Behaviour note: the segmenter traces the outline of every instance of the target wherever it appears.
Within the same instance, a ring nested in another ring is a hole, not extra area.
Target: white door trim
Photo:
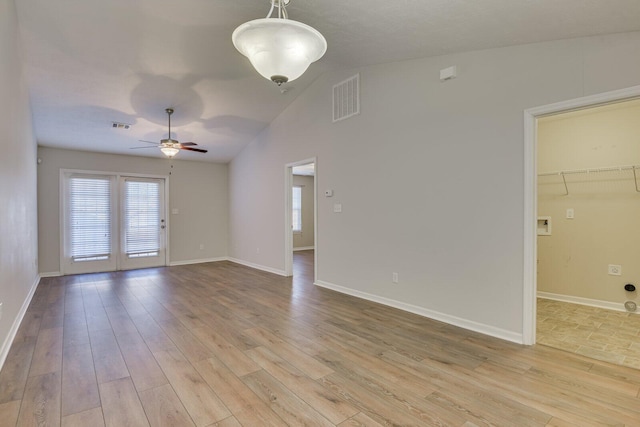
[[[627,100],[640,97],[640,85],[627,88],[532,108],[524,111],[524,217],[523,308],[523,344],[530,345],[535,344],[536,334],[536,309],[537,281],[536,270],[537,248],[536,226],[537,208],[537,119],[543,116],[592,107],[598,105]]]
[[[318,198],[317,200],[318,167],[317,158],[315,157],[291,163],[285,164],[285,184],[284,188],[285,194],[285,243],[284,247],[285,265],[285,276],[289,277],[293,275],[293,242],[292,219],[292,193],[291,189],[293,185],[293,167],[314,163],[315,167],[314,186],[314,248],[316,249],[314,252],[314,283],[317,278],[317,256],[318,258],[317,244],[318,231],[317,210]]]

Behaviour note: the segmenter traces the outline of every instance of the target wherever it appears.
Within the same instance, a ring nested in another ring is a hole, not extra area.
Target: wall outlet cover
[[[611,275],[618,276],[622,275],[622,272],[621,265],[614,265],[610,264],[609,266],[608,264],[608,274]]]

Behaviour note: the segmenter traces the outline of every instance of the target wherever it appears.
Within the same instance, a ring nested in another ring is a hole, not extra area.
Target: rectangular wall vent
[[[112,122],[112,128],[119,129],[127,130],[130,129],[131,125],[129,124],[116,122]]]
[[[335,122],[349,118],[360,113],[360,101],[359,96],[360,92],[359,83],[359,74],[356,75],[333,86],[333,122]]]

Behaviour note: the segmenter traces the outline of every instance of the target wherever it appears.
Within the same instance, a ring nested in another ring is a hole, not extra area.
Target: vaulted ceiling
[[[180,152],[180,159],[228,162],[322,73],[329,69],[358,67],[366,65],[473,50],[560,39],[640,30],[640,0],[358,0],[338,1],[291,0],[288,10],[290,18],[313,26],[327,38],[328,52],[299,79],[279,87],[258,75],[245,57],[236,51],[231,41],[231,33],[240,23],[267,16],[270,0],[54,0],[16,0],[24,54],[25,71],[29,87],[37,139],[40,145],[101,152],[163,157],[157,149],[131,149],[145,144],[137,140],[159,141],[167,136],[166,107],[173,107],[172,130],[180,141],[191,141],[208,150],[207,154]],[[131,124],[128,130],[113,128],[112,122]]]

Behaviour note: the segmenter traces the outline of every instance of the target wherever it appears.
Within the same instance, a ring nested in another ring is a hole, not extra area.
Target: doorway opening
[[[541,161],[538,144],[539,130],[539,122],[546,118],[563,113],[574,112],[573,114],[590,108],[611,105],[604,108],[615,108],[614,104],[640,97],[640,86],[625,89],[530,109],[525,112],[525,224],[526,222],[524,241],[525,242],[523,312],[523,343],[531,345],[536,343],[537,300],[538,294],[538,238],[552,236],[559,231],[557,227],[575,223],[567,222],[575,219],[576,211],[566,206],[561,214],[547,215],[539,209],[539,188],[543,181],[538,175],[550,172],[564,172],[562,171],[540,171],[537,163]],[[558,173],[555,177],[561,179],[563,189],[567,180],[567,174]],[[544,222],[538,221],[540,215]],[[539,230],[541,223],[543,230]]]
[[[537,131],[538,224],[547,224],[544,230],[538,229],[537,246],[537,343],[604,361],[640,368],[640,316],[626,309],[625,305],[637,304],[637,293],[625,290],[625,285],[640,277],[640,268],[636,261],[640,256],[640,250],[635,243],[640,240],[640,191],[638,177],[640,170],[640,144],[636,136],[640,133],[640,100],[628,100],[539,118]]]
[[[317,231],[317,164],[316,159],[312,158],[293,163],[287,164],[285,168],[285,268],[286,276],[295,276],[297,269],[294,264],[294,252],[297,254],[296,263],[313,261],[313,279],[314,283],[317,276],[317,253],[316,249]],[[308,267],[303,270],[308,272]]]

